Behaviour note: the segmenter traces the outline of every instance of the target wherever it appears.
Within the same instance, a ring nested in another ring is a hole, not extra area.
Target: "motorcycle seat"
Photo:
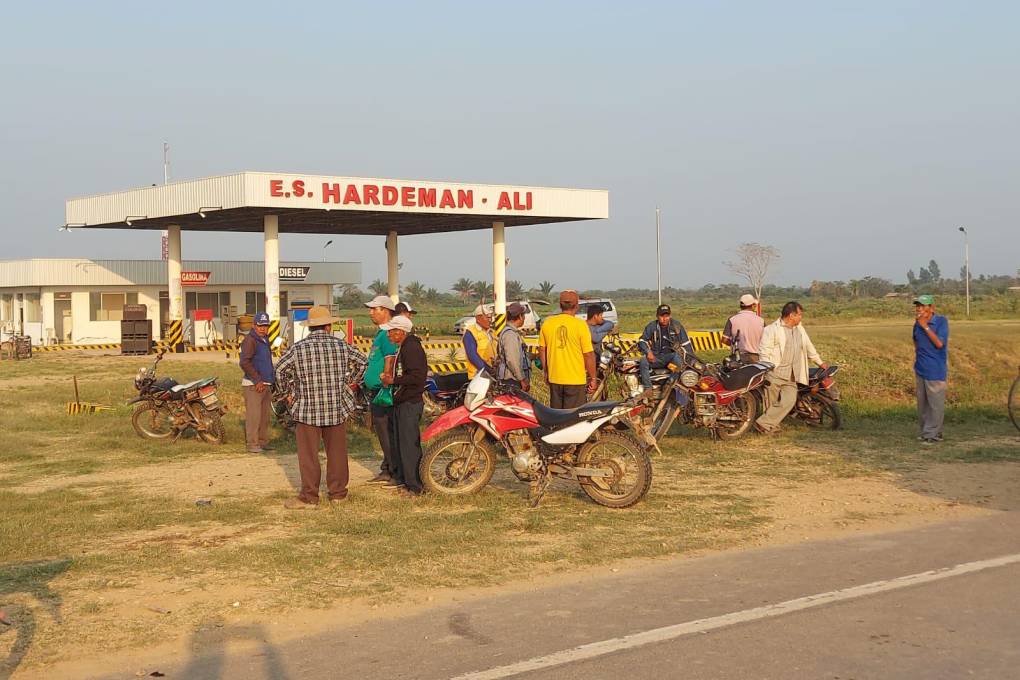
[[[458,373],[440,374],[434,374],[433,377],[436,387],[440,391],[457,391],[468,382],[467,376],[467,372],[456,372]]]
[[[592,402],[575,409],[553,409],[535,400],[533,406],[536,418],[541,425],[548,428],[554,428],[561,427],[585,420],[601,417],[609,414],[620,402],[614,401]]]
[[[181,384],[176,385],[171,388],[171,392],[176,394],[182,392],[189,391],[195,389],[200,386],[200,384],[207,381],[209,379],[199,379],[189,383]]]
[[[721,381],[725,389],[730,391],[745,388],[751,383],[752,379],[764,372],[766,369],[755,364],[749,364],[735,369],[727,373],[721,374]]]

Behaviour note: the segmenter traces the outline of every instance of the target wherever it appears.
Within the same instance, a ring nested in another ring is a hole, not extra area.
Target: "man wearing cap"
[[[411,306],[410,302],[404,301],[396,303],[395,310],[395,314],[398,315],[405,316],[413,322],[413,318],[416,312]]]
[[[364,305],[369,309],[370,320],[380,328],[373,340],[368,356],[368,364],[364,375],[363,386],[370,403],[373,431],[378,439],[383,456],[380,472],[368,482],[378,484],[391,482],[393,458],[389,438],[390,425],[389,420],[392,407],[371,402],[383,385],[379,378],[382,373],[391,371],[393,359],[398,348],[389,338],[387,331],[381,328],[393,318],[395,307],[390,297],[381,294]]]
[[[577,291],[567,289],[560,294],[559,302],[561,313],[549,317],[543,322],[539,338],[539,348],[540,360],[550,392],[550,407],[564,409],[578,408],[586,403],[588,393],[593,392],[596,384],[596,366],[591,334],[585,321],[576,317],[579,301]]]
[[[530,376],[531,364],[529,355],[520,330],[524,323],[525,309],[520,303],[514,302],[507,307],[507,324],[498,337],[498,344],[497,377],[502,380],[513,380],[525,391],[530,390]]]
[[[277,365],[277,378],[290,395],[292,416],[296,423],[297,454],[301,481],[299,497],[284,502],[287,509],[304,509],[317,505],[321,475],[318,453],[320,441],[324,442],[326,457],[326,482],[330,504],[340,503],[347,497],[349,476],[345,422],[356,410],[353,390],[361,381],[367,366],[367,357],[343,340],[332,335],[332,324],[339,321],[323,305],[309,308],[306,324],[310,333],[286,351]]]
[[[255,314],[253,328],[242,340],[239,353],[239,361],[243,374],[241,383],[245,404],[245,427],[247,452],[258,453],[274,450],[268,443],[268,431],[272,398],[272,387],[275,382],[275,374],[272,361],[272,353],[268,338],[270,322],[269,315],[265,311]]]
[[[491,331],[491,319],[482,306],[478,304],[474,311],[475,322],[467,326],[462,338],[462,343],[468,363],[467,370],[467,376],[470,381],[479,370],[486,370],[490,375],[494,375],[495,344]]]
[[[947,353],[949,333],[949,324],[945,316],[935,314],[935,301],[932,295],[919,295],[913,301],[915,308],[915,321],[912,334],[915,347],[915,382],[920,429],[919,440],[926,444],[935,444],[943,439],[943,425],[947,382]]]
[[[745,294],[739,299],[740,311],[727,320],[722,337],[722,342],[726,345],[731,347],[736,339],[736,347],[742,362],[751,363],[759,361],[759,347],[762,334],[764,330],[764,321],[755,311],[758,301],[753,295]]]
[[[679,364],[681,360],[674,347],[678,346],[683,347],[688,353],[693,355],[693,346],[683,325],[679,321],[671,319],[671,309],[669,305],[661,304],[656,308],[656,319],[647,324],[638,342],[642,354],[639,364],[641,385],[647,390],[651,389],[651,368],[664,368],[671,362]]]
[[[597,361],[601,354],[602,342],[607,334],[608,334],[614,329],[616,324],[611,321],[604,320],[604,314],[605,310],[601,304],[589,304],[586,310],[586,319],[592,339],[593,349]]]
[[[413,324],[406,316],[396,316],[383,326],[392,342],[399,347],[394,371],[384,373],[379,377],[383,384],[393,386],[393,408],[390,418],[390,439],[395,465],[391,470],[393,478],[391,483],[403,496],[419,497],[424,491],[419,471],[422,453],[419,425],[424,408],[423,395],[428,370],[426,355],[419,338],[412,334]]]

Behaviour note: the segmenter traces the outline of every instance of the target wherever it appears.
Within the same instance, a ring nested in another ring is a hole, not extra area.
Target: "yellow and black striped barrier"
[[[280,334],[280,319],[273,319],[270,323],[267,338],[271,347]],[[274,355],[279,356],[282,348],[275,348],[274,346],[273,351]]]
[[[67,402],[66,409],[68,415],[96,414],[102,411],[109,411],[113,410],[112,407],[95,404],[79,402]]]
[[[445,362],[430,364],[428,366],[429,370],[435,373],[453,373],[466,371],[468,363],[464,360],[459,362]]]
[[[96,343],[98,344],[58,345],[42,345],[37,347],[33,347],[33,351],[38,352],[51,352],[81,350],[119,350],[121,346],[120,343]]]
[[[175,319],[169,322],[167,333],[163,341],[168,350],[172,352],[184,352],[183,329],[183,320]]]
[[[493,335],[497,338],[505,327],[507,322],[507,316],[506,312],[501,314],[495,314],[493,321]]]

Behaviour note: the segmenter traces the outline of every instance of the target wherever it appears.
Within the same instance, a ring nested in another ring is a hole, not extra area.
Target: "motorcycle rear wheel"
[[[832,430],[837,430],[842,428],[842,416],[840,406],[837,402],[824,398],[818,398],[822,405],[821,412],[821,420],[820,425],[828,428]]]
[[[132,425],[137,434],[142,438],[158,440],[167,439],[175,434],[172,416],[168,410],[150,403],[143,403],[134,409],[132,416]]]
[[[749,393],[744,393],[735,399],[727,408],[731,409],[741,420],[722,421],[716,428],[716,433],[720,439],[735,439],[747,433],[757,419],[758,406],[755,398]]]
[[[204,442],[217,445],[225,443],[226,438],[225,427],[219,412],[207,412],[199,416],[203,420],[204,430],[198,430],[198,435]]]
[[[632,436],[613,431],[601,433],[600,438],[583,446],[578,455],[578,467],[606,469],[614,473],[609,478],[579,476],[578,480],[584,493],[596,503],[609,508],[622,509],[634,505],[646,496],[652,482],[652,463],[647,453]]]
[[[429,492],[441,495],[452,496],[470,495],[479,491],[491,480],[495,470],[496,454],[491,443],[487,440],[475,441],[472,432],[464,428],[458,428],[427,443],[419,468],[419,472],[424,486]]]

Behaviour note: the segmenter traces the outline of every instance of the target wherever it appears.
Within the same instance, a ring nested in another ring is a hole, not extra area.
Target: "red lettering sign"
[[[321,197],[322,203],[340,203],[340,185],[336,183],[329,184],[324,182],[322,185],[322,193]]]
[[[320,204],[339,204],[355,206],[391,206],[471,210],[474,206],[474,189],[441,189],[410,186],[400,186],[365,184],[346,184],[323,182],[321,186]],[[307,200],[313,198],[314,193],[306,188],[306,181],[301,179],[287,180],[287,191],[283,179],[270,179],[269,184],[269,196],[275,198]],[[499,193],[496,210],[529,211],[533,209],[533,192],[504,191]],[[488,203],[491,197],[482,193],[481,203]]]
[[[375,185],[365,185],[363,189],[365,205],[379,205],[379,187]]]
[[[382,204],[386,206],[391,206],[396,204],[398,196],[398,192],[396,188],[392,186],[382,186]]]
[[[181,286],[203,287],[207,284],[211,273],[207,271],[181,271]]]
[[[401,206],[414,207],[415,205],[415,189],[412,187],[401,187]]]

